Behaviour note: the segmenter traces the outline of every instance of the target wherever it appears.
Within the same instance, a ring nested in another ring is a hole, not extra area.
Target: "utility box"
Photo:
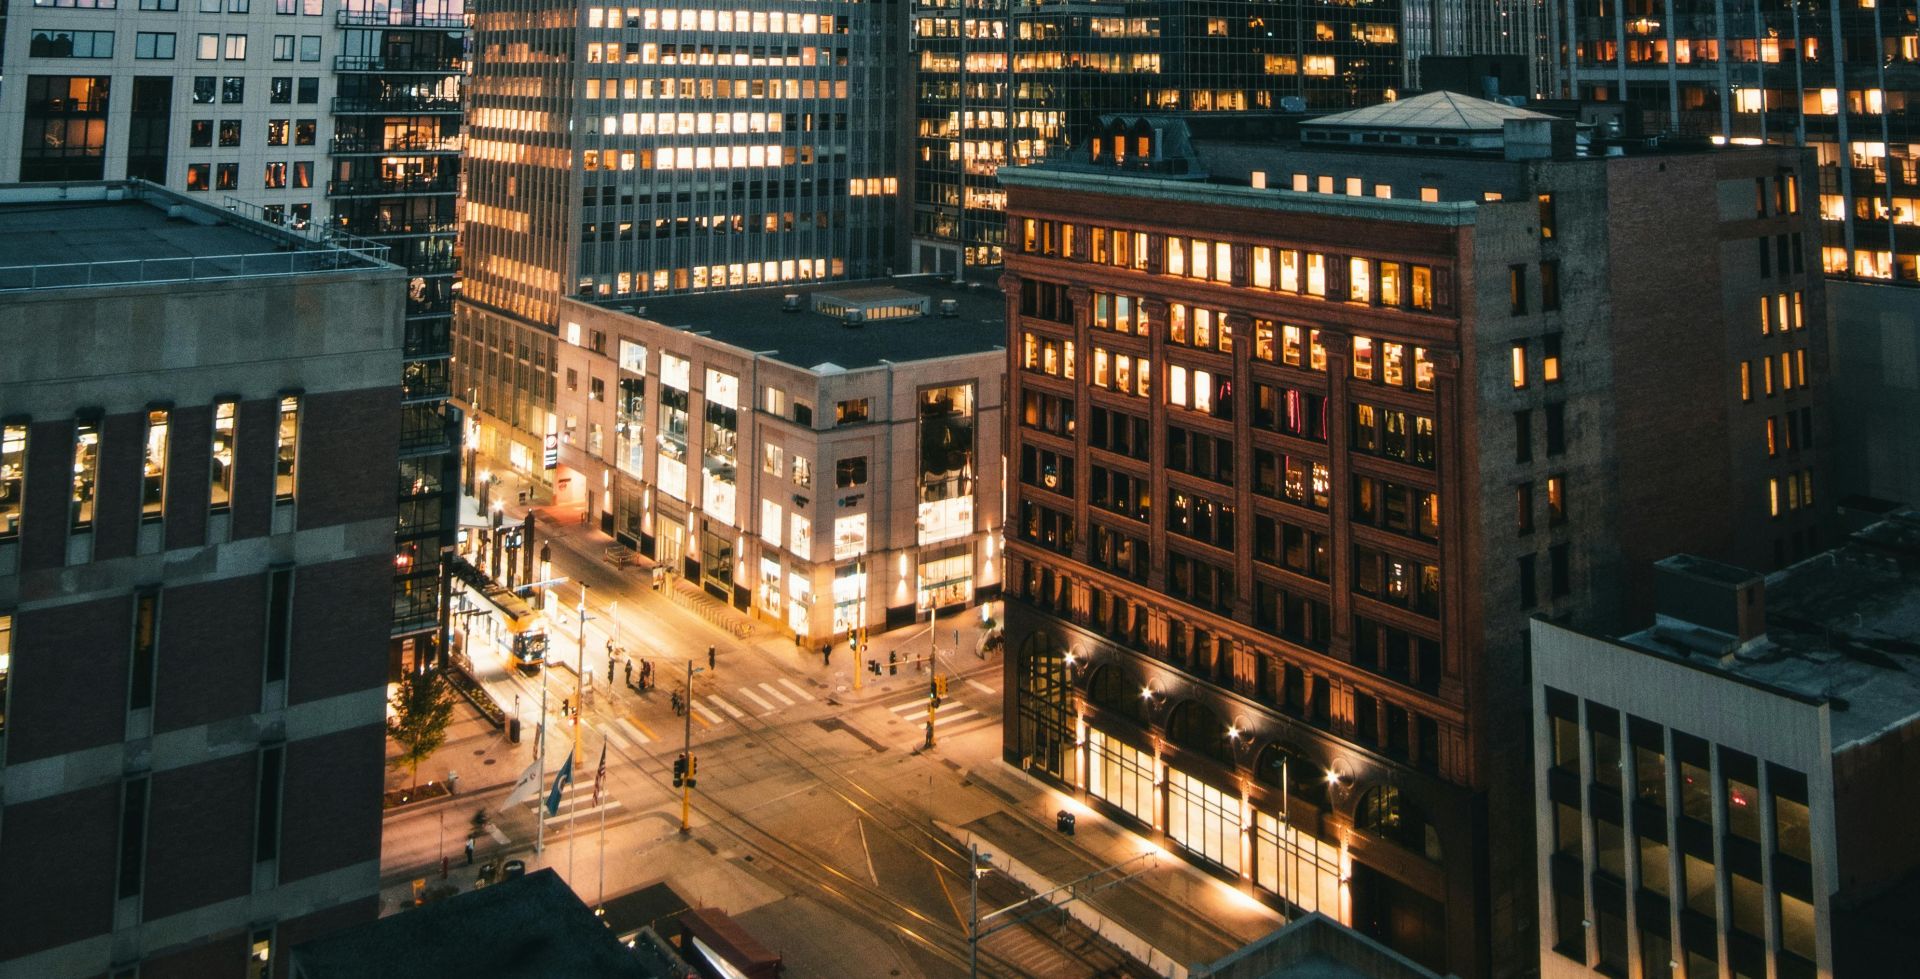
[[[1076,824],[1076,815],[1070,811],[1064,809],[1057,812],[1056,819],[1056,827],[1059,832],[1065,835],[1071,836],[1075,834]]]

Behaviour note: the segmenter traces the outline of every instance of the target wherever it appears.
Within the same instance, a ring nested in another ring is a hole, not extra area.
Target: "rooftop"
[[[445,899],[298,946],[294,950],[294,975],[303,979],[344,979],[378,975],[457,979],[479,976],[507,979],[561,976],[592,976],[601,979],[656,979],[669,973],[655,971],[623,944],[550,868]]]
[[[1659,625],[1623,638],[1631,645],[1799,698],[1829,704],[1835,750],[1870,740],[1920,719],[1920,512],[1905,510],[1866,527],[1841,546],[1766,577],[1764,637],[1734,653],[1716,655],[1701,649],[1699,628],[1682,635],[1672,624]],[[1696,560],[1688,569],[1731,584],[1748,574],[1725,565]]]
[[[1556,118],[1544,113],[1447,91],[1437,91],[1352,110],[1318,117],[1305,122],[1304,126],[1434,131],[1439,132],[1501,132],[1507,120],[1544,120]]]
[[[620,311],[631,305],[631,315],[670,327],[684,329],[745,351],[766,353],[771,359],[824,373],[877,367],[884,361],[898,364],[995,350],[1006,346],[1005,295],[993,284],[977,281],[958,285],[943,277],[917,276],[875,280],[796,285],[740,291],[595,303],[600,308]],[[951,317],[942,306],[952,300]]]
[[[0,186],[0,291],[210,279],[384,267],[382,251],[363,251],[307,237],[140,181]]]

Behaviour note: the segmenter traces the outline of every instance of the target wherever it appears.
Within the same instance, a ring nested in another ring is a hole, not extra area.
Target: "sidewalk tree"
[[[393,769],[410,769],[413,785],[410,795],[417,792],[419,766],[444,744],[453,714],[453,704],[447,685],[439,671],[430,670],[425,672],[407,672],[402,675],[392,695],[393,715],[387,719],[388,735],[401,752],[389,763]]]

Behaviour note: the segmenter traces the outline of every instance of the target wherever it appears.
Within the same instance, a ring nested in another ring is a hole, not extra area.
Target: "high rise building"
[[[333,129],[328,147],[331,164],[326,188],[332,229],[385,245],[389,259],[409,272],[403,377],[393,618],[395,664],[404,666],[438,649],[434,636],[440,623],[443,549],[455,543],[459,479],[460,412],[447,404],[451,389],[451,321],[458,267],[455,251],[467,30],[464,0],[344,0],[334,15],[339,29],[334,62]]]
[[[876,275],[889,268],[889,229],[897,199],[894,164],[898,26],[891,5],[762,0],[729,9],[583,6],[551,0],[513,0],[475,16],[463,289],[455,329],[487,353],[457,363],[456,392],[475,413],[477,449],[540,487],[549,485],[543,442],[554,433],[554,347],[560,299],[673,294]]]
[[[1558,2],[1552,20],[1555,87],[1565,97],[1633,101],[1649,133],[1697,134],[1735,143],[1765,142],[1806,145],[1817,154],[1819,180],[1812,192],[1824,225],[1820,267],[1829,275],[1920,285],[1920,125],[1907,106],[1920,92],[1920,34],[1910,10],[1871,2],[1819,5],[1775,0],[1726,6],[1586,5]]]
[[[1920,517],[1908,510],[1875,523],[1829,552],[1770,576],[1680,554],[1663,561],[1655,624],[1615,639],[1535,620],[1531,682],[1541,976],[1687,977],[1876,977],[1910,973],[1920,944],[1920,845],[1905,831],[1920,754],[1920,575]]]
[[[1498,104],[1438,92],[1302,123],[1299,141],[1236,136],[1234,119],[1114,119],[1078,162],[1009,169],[1010,460],[1020,467],[1008,487],[1007,761],[1078,792],[1264,900],[1332,915],[1419,960],[1464,975],[1508,975],[1537,965],[1531,880],[1526,756],[1524,670],[1528,619],[1610,622],[1644,601],[1653,562],[1679,544],[1775,567],[1818,546],[1825,469],[1818,444],[1825,330],[1802,153],[1786,148],[1575,154],[1573,123]]]
[[[1544,92],[1552,73],[1547,48],[1549,37],[1547,21],[1550,14],[1545,0],[1404,0],[1405,40],[1409,88],[1440,88],[1422,65],[1428,56],[1461,57],[1484,56],[1518,56],[1523,67],[1523,77],[1501,80],[1508,90],[1534,96]]]
[[[1286,5],[1209,0],[1198,3],[1129,2],[1060,5],[1008,0],[918,0],[913,9],[914,129],[910,137],[912,192],[911,266],[919,271],[952,271],[964,265],[996,265],[1002,260],[1005,193],[994,178],[1000,166],[1039,162],[1081,145],[1104,112],[1273,112],[1288,108],[1334,110],[1378,103],[1403,87],[1400,4]]]
[[[393,624],[398,658],[431,635],[438,622],[439,554],[451,541],[458,423],[444,408],[450,387],[448,335],[457,265],[454,257],[465,27],[463,0],[133,0],[50,0],[16,8],[3,42],[11,83],[0,89],[0,132],[21,134],[17,149],[0,153],[0,183],[140,178],[304,232],[368,237],[388,247],[391,260],[409,270],[407,361],[402,389],[404,416]]]
[[[327,244],[144,183],[8,186],[0,201],[0,461],[0,921],[0,974],[25,976],[182,975],[241,978],[277,974],[289,945],[377,915],[388,627],[395,503],[389,468],[398,430],[404,272],[369,253]]]

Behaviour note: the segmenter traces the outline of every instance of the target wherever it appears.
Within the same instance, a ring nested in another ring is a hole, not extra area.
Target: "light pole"
[[[687,662],[687,670],[683,700],[684,727],[683,732],[683,757],[686,761],[686,769],[682,779],[682,806],[679,832],[683,835],[690,834],[690,797],[693,775],[693,759],[690,749],[691,701],[691,682],[694,674],[703,670],[694,666],[691,658]]]

